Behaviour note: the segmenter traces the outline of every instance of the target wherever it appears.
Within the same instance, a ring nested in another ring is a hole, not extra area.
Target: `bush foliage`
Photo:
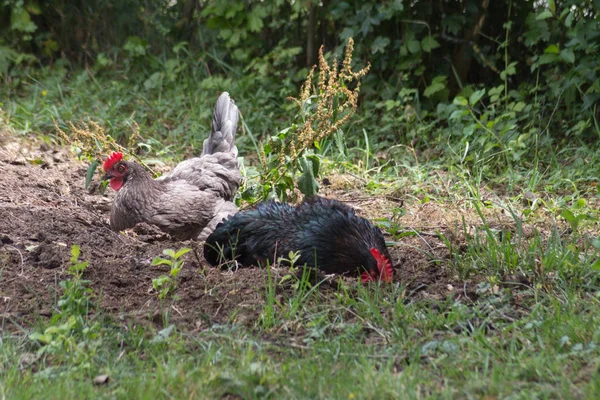
[[[148,137],[143,146],[151,146],[154,139],[177,147],[191,142],[188,132],[199,132],[198,121],[211,111],[208,107],[198,115],[174,114],[173,103],[191,109],[212,91],[231,90],[236,98],[249,99],[253,107],[243,111],[249,136],[241,139],[241,147],[259,154],[259,144],[286,127],[293,104],[282,100],[295,95],[317,61],[318,49],[323,45],[326,58],[341,60],[348,38],[354,38],[353,68],[371,65],[370,73],[362,79],[356,117],[340,128],[335,146],[321,145],[322,149],[336,148],[346,155],[357,145],[375,150],[407,146],[416,150],[437,149],[461,162],[489,173],[519,165],[527,170],[545,145],[592,143],[600,138],[600,13],[600,0],[509,1],[469,0],[446,2],[414,1],[288,1],[122,0],[65,1],[3,0],[0,4],[0,72],[3,98],[14,99],[28,89],[32,79],[42,81],[50,74],[60,81],[93,83],[110,98],[118,91],[129,98],[104,106],[107,113],[93,112],[114,136],[124,135],[136,121]],[[72,109],[84,113],[101,106],[83,101]],[[62,127],[74,115],[52,114]],[[53,127],[52,118],[41,119],[36,128]],[[8,114],[18,120],[21,111],[16,105]],[[69,93],[60,92],[62,101]]]

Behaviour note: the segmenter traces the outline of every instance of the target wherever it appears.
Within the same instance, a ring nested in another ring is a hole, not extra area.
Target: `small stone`
[[[523,193],[523,197],[524,205],[528,206],[533,205],[538,199],[539,201],[539,196],[538,196],[534,193],[530,191],[526,191]]]
[[[36,355],[32,353],[25,353],[21,354],[18,361],[18,365],[19,369],[26,369],[30,367],[37,362],[37,361],[39,357]]]
[[[12,244],[13,242],[13,241],[8,235],[4,234],[2,235],[0,235],[0,242],[4,244]]]
[[[109,383],[110,377],[107,375],[99,375],[94,378],[93,383],[95,385],[102,385],[107,384]]]

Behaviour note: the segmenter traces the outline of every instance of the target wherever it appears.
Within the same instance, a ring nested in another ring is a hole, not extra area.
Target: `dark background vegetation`
[[[218,90],[229,90],[244,106],[249,129],[257,136],[275,133],[286,115],[286,96],[296,94],[321,45],[340,60],[346,40],[352,36],[356,42],[354,60],[357,67],[371,63],[372,69],[362,85],[359,116],[347,130],[346,140],[355,145],[364,139],[363,128],[377,149],[405,143],[422,150],[437,144],[459,152],[469,142],[469,151],[463,161],[495,155],[502,164],[523,159],[531,161],[532,148],[546,142],[595,144],[600,136],[599,119],[600,77],[600,0],[537,1],[521,0],[509,1],[470,0],[456,1],[273,1],[121,0],[64,1],[4,0],[0,3],[0,73],[5,112],[17,119],[26,115],[17,99],[46,84],[45,100],[58,108],[72,96],[69,86],[84,85],[98,90],[75,100],[74,111],[94,115],[120,135],[122,124],[134,119],[147,129],[147,136],[176,145],[196,128],[201,116],[209,115],[210,107],[202,108],[199,116],[193,108],[213,101]],[[49,112],[26,128],[41,129],[52,126],[51,116],[62,122],[80,116]],[[468,105],[455,100],[457,96],[472,100]],[[122,96],[114,104],[114,92]]]

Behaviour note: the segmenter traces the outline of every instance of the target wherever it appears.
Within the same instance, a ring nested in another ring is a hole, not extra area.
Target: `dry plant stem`
[[[19,254],[21,262],[20,267],[21,265],[21,270],[20,274],[17,275],[19,276],[23,276],[24,274],[24,258],[22,252],[17,248],[13,246],[9,245],[4,245],[8,248],[15,251]]]
[[[301,89],[299,98],[288,97],[299,106],[302,123],[288,137],[286,142],[278,150],[277,157],[279,161],[278,171],[280,175],[304,153],[306,149],[311,148],[315,143],[333,135],[356,112],[360,81],[368,72],[370,68],[370,64],[355,73],[352,69],[353,38],[350,38],[347,45],[342,69],[338,70],[336,58],[330,66],[325,59],[323,45],[319,50],[318,63],[319,75],[318,84],[312,85],[316,66],[311,69]],[[267,158],[262,145],[259,156],[265,172],[262,176],[265,184],[271,177],[267,172]],[[316,98],[316,108],[307,111],[304,107],[310,103]],[[348,84],[356,82],[354,89],[348,89]]]
[[[154,176],[157,174],[135,154],[128,149],[134,148],[136,140],[140,138],[139,127],[135,122],[133,125],[133,132],[128,141],[127,147],[124,147],[117,143],[113,137],[107,134],[99,124],[90,120],[88,122],[82,121],[78,127],[70,121],[68,123],[70,134],[68,134],[61,129],[55,120],[54,123],[56,129],[62,139],[70,145],[78,148],[87,156],[100,162],[111,152],[121,152],[129,158],[132,158],[142,165]]]

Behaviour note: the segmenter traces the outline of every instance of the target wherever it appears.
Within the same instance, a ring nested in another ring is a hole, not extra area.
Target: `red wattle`
[[[379,279],[387,283],[391,283],[393,274],[393,268],[390,261],[375,248],[370,248],[370,252],[377,262],[377,266],[379,271]]]
[[[122,179],[114,178],[112,180],[111,178],[110,184],[111,188],[116,191],[120,190],[123,185],[123,181]]]
[[[381,272],[381,280],[382,280],[387,283],[392,283],[393,269],[391,265],[388,260],[388,263],[384,266],[382,271]]]
[[[363,272],[361,275],[361,282],[366,283],[372,281],[373,281],[373,277],[367,272]]]

